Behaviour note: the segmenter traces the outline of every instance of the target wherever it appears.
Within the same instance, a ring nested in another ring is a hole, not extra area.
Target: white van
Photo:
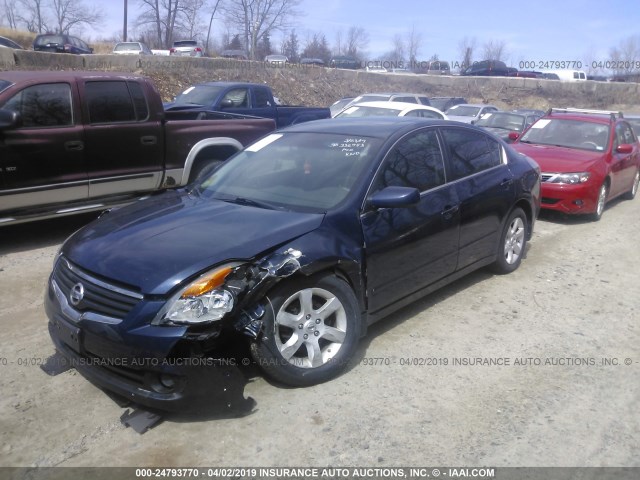
[[[566,82],[571,82],[586,81],[588,77],[584,71],[576,70],[546,70],[542,72],[543,74],[543,78],[550,79],[554,79]]]

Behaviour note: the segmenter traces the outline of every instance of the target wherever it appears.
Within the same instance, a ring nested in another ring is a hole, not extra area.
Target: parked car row
[[[510,111],[501,111],[495,105],[458,103],[443,111],[417,104],[422,96],[411,94],[370,94],[361,95],[352,99],[344,99],[335,103],[340,109],[331,116],[338,117],[395,116],[426,116],[472,124],[489,132],[538,162],[542,169],[542,208],[570,214],[586,214],[599,221],[608,201],[622,195],[631,198],[635,197],[640,179],[640,155],[638,137],[632,127],[640,125],[640,117],[626,119],[622,113],[615,112],[573,109],[553,109],[548,112],[532,109],[518,109]],[[444,105],[450,102],[464,102],[464,98],[438,97],[428,100],[431,104]],[[378,98],[385,101],[370,101]],[[414,103],[407,103],[407,97]]]

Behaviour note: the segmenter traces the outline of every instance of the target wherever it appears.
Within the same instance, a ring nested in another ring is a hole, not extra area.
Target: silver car
[[[196,40],[182,40],[178,41],[175,41],[170,51],[170,55],[182,56],[201,57],[203,56],[203,49],[201,48]]]

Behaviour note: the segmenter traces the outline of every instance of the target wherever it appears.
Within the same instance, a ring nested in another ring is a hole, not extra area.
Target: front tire
[[[343,280],[333,275],[325,275],[290,281],[276,287],[267,297],[269,305],[265,314],[263,334],[251,344],[252,356],[265,373],[273,379],[291,386],[309,386],[327,381],[339,375],[353,355],[359,342],[361,319],[357,300],[351,287]]]
[[[519,266],[525,252],[528,220],[523,210],[519,208],[515,208],[508,217],[501,235],[498,250],[497,258],[493,265],[494,272],[501,274],[506,274],[515,271]]]
[[[599,221],[601,218],[604,211],[607,199],[608,193],[608,188],[607,183],[603,183],[600,188],[598,194],[595,213],[592,214],[591,219],[594,221]]]

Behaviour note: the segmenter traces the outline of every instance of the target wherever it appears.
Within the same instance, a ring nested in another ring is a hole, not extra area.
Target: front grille
[[[53,278],[64,295],[68,300],[72,290],[76,284],[81,284],[84,290],[84,294],[81,301],[71,307],[81,312],[91,312],[118,319],[123,319],[143,297],[141,294],[101,280],[89,274],[73,264],[62,256],[57,262],[53,274]]]

